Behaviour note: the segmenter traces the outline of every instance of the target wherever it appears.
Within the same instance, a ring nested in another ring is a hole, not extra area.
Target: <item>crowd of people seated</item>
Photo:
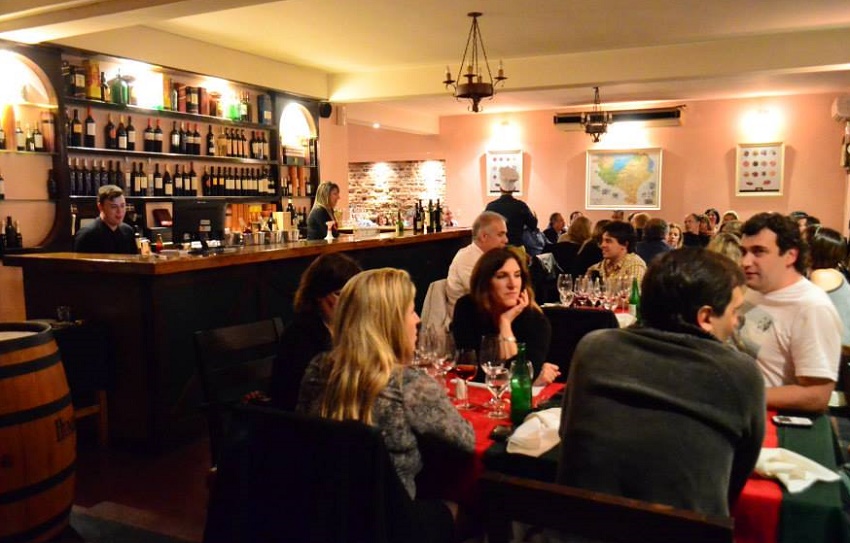
[[[504,193],[500,205],[520,219],[505,218],[494,205],[474,220],[471,243],[457,253],[448,272],[447,294],[452,335],[459,348],[477,348],[483,335],[498,334],[512,347],[524,342],[539,386],[566,379],[559,482],[725,516],[754,465],[763,434],[765,408],[817,413],[825,411],[837,380],[841,346],[850,340],[850,284],[847,277],[847,242],[839,233],[805,214],[759,213],[742,221],[735,211],[687,214],[682,226],[645,213],[597,221],[595,225],[579,212],[552,215],[544,235],[559,269],[574,276],[592,274],[603,282],[623,277],[636,278],[643,285],[642,320],[627,329],[592,332],[578,346],[567,376],[546,360],[553,331],[536,298],[528,263],[535,259],[519,248],[521,237],[510,220],[527,220],[525,210]],[[354,420],[380,428],[401,483],[413,499],[416,495],[415,477],[423,467],[418,441],[429,437],[470,455],[475,441],[472,428],[450,401],[443,385],[411,365],[417,341],[419,319],[414,307],[415,288],[407,272],[388,268],[364,271],[351,259],[339,253],[319,256],[304,273],[295,300],[296,319],[285,329],[271,389],[272,402],[279,407],[337,420]],[[668,451],[686,430],[700,446],[707,461],[674,462]],[[698,464],[705,481],[684,473]],[[713,419],[708,420],[704,409],[710,404]],[[446,502],[454,515],[458,505]],[[672,481],[659,486],[659,478]]]

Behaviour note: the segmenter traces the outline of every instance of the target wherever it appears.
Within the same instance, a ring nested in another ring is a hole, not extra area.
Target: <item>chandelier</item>
[[[496,92],[496,86],[503,83],[506,79],[501,61],[495,79],[492,75],[477,19],[482,16],[482,12],[471,12],[466,14],[473,19],[456,79],[452,78],[450,67],[446,67],[445,79],[443,83],[447,89],[452,86],[452,92],[456,99],[466,99],[471,100],[471,112],[480,112],[480,103],[482,99],[492,99]],[[459,81],[465,65],[467,70],[462,76],[467,81],[462,83]],[[479,64],[479,48],[484,62]],[[486,75],[482,70],[486,70]]]
[[[612,122],[612,117],[611,113],[604,112],[601,108],[601,102],[599,92],[599,87],[594,87],[594,102],[592,111],[582,113],[580,122],[587,134],[591,136],[594,143],[598,143],[602,135],[606,133],[608,125]]]

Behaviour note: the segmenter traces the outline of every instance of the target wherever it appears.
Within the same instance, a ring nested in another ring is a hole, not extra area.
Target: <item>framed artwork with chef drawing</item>
[[[737,144],[735,176],[736,190],[736,196],[781,196],[783,192],[784,170],[784,142],[772,142],[771,143]]]

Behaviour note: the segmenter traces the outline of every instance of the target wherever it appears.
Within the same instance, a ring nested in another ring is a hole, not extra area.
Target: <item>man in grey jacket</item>
[[[692,247],[663,254],[652,263],[643,280],[640,311],[643,324],[620,330],[600,330],[587,335],[579,344],[573,357],[561,423],[562,445],[558,481],[566,485],[667,505],[711,515],[727,516],[756,462],[764,435],[765,403],[762,378],[752,358],[731,348],[726,342],[738,326],[737,312],[743,302],[744,273],[727,257]]]

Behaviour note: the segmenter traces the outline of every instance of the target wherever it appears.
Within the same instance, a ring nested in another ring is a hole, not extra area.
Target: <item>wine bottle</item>
[[[81,171],[82,179],[82,187],[81,195],[89,196],[94,194],[93,190],[92,173],[88,168],[87,159],[83,159],[82,167]]]
[[[515,428],[520,425],[531,410],[532,404],[532,383],[528,365],[526,361],[526,347],[525,343],[517,343],[517,354],[511,365],[511,379],[510,383],[511,391],[511,401],[510,418]]]
[[[108,173],[105,166],[105,160],[101,160],[100,166],[97,172],[97,183],[94,187],[94,194],[92,195],[97,195],[98,189],[108,184],[109,184],[109,180]]]
[[[139,169],[136,168],[136,163],[133,163],[132,175],[132,194],[135,196],[142,196],[142,177],[145,175],[142,171],[142,163],[139,163]]]
[[[163,178],[159,168],[159,163],[155,163],[155,169],[153,174],[154,196],[164,196]]]
[[[162,176],[163,196],[170,197],[174,196],[174,186],[172,177],[168,170],[168,166],[166,163],[164,166],[164,172]]]
[[[4,230],[6,241],[6,248],[15,248],[16,246],[15,242],[17,237],[16,234],[11,216],[7,216],[6,220],[6,224]]]
[[[224,129],[222,128],[216,138],[216,149],[215,156],[227,156],[228,148],[228,142],[226,134]]]
[[[55,178],[54,174],[54,170],[52,169],[48,169],[47,186],[48,197],[50,200],[54,200],[58,199],[58,185]],[[3,192],[2,182],[2,174],[0,174],[0,194],[4,193]],[[1,195],[0,199],[2,199]]]
[[[207,166],[204,166],[203,173],[201,180],[201,186],[203,191],[202,196],[208,196],[212,195],[212,179],[209,173]],[[196,194],[200,196],[202,194]]]
[[[437,200],[436,206],[434,212],[434,226],[436,232],[442,232],[442,210],[439,198]]]
[[[181,135],[177,128],[177,122],[173,120],[173,126],[169,139],[170,143],[170,147],[169,152],[174,154],[182,152],[180,150]]]
[[[69,192],[72,197],[78,194],[78,171],[76,163],[77,159],[68,158],[69,178]]]
[[[206,137],[206,154],[209,156],[216,156],[216,152],[215,137],[212,130],[211,125],[208,125],[208,133]]]
[[[191,154],[197,156],[201,155],[201,134],[198,128],[198,123],[194,123],[193,140],[193,148]]]
[[[178,133],[179,137],[178,144],[179,152],[182,154],[188,154],[189,150],[189,141],[191,132],[184,129],[184,122],[181,122]]]
[[[24,133],[20,125],[20,121],[16,121],[15,138],[16,151],[26,151],[26,138]]]
[[[114,178],[115,179],[114,184],[126,192],[128,191],[129,185],[127,184],[124,172],[122,170],[121,161],[116,159],[116,168]]]
[[[127,151],[135,151],[136,147],[136,130],[132,122],[132,118],[128,115],[128,121],[126,129],[127,141]]]
[[[83,146],[90,148],[95,148],[96,128],[96,124],[92,115],[91,106],[87,106],[87,116],[84,123],[85,127],[83,141]]]
[[[2,172],[0,172],[0,200],[6,199],[5,198],[5,181],[2,175]]]
[[[196,196],[200,194],[199,191],[199,181],[196,172],[195,173],[193,162],[190,162],[190,168],[188,176],[189,181],[187,189],[190,195]],[[185,181],[184,184],[185,187]]]
[[[25,133],[25,150],[29,152],[35,152],[35,146],[34,133],[28,122],[27,122]]]
[[[45,148],[44,147],[44,139],[43,135],[39,129],[37,124],[33,130],[33,143],[34,151],[39,152],[44,152]]]
[[[116,138],[117,148],[121,150],[128,150],[128,144],[127,131],[123,119],[123,115],[119,115],[119,123],[116,130]]]
[[[6,134],[5,131],[1,125],[0,128],[0,150],[5,150],[7,146]]]
[[[77,147],[82,146],[83,137],[82,139],[83,128],[82,123],[79,118],[78,110],[75,108],[73,111],[73,118],[70,124],[71,128],[71,132],[70,139],[71,145]]]
[[[629,306],[628,310],[630,315],[634,316],[638,321],[640,317],[640,294],[638,280],[636,276],[634,276],[632,282],[631,290],[628,302],[629,302]]]
[[[155,141],[154,130],[152,126],[152,122],[149,117],[147,120],[147,126],[143,133],[144,144],[143,149],[146,152],[154,152],[155,148]]]
[[[107,181],[105,184],[116,185],[118,184],[116,178],[115,171],[113,168],[113,161],[109,160],[107,169],[106,173]]]
[[[162,153],[163,151],[163,146],[164,134],[161,128],[159,119],[157,119],[156,124],[154,131],[154,141],[153,152]]]
[[[104,128],[105,146],[106,149],[117,149],[118,147],[116,129],[114,122],[113,124],[111,113],[107,116],[107,122]]]

